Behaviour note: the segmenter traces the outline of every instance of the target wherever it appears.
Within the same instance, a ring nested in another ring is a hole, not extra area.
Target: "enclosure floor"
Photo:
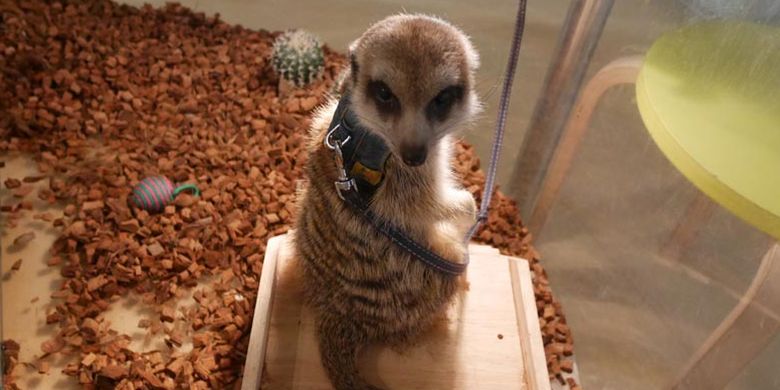
[[[538,249],[573,330],[582,384],[585,389],[659,389],[674,377],[678,369],[737,302],[729,290],[743,293],[755,272],[762,252],[768,248],[768,239],[720,209],[689,252],[679,262],[659,256],[659,248],[697,192],[668,163],[647,135],[633,103],[633,91],[627,87],[607,95],[597,112],[591,131],[574,163],[574,168],[544,231],[536,232]],[[330,1],[326,7],[321,1],[186,0],[183,5],[209,13],[219,12],[224,20],[250,27],[274,30],[301,26],[321,36],[331,46],[341,51],[371,23],[388,14],[404,10],[401,1]],[[497,87],[504,69],[516,2],[497,0],[458,3],[438,0],[420,0],[405,9],[440,15],[467,29],[482,57],[478,88],[486,106],[482,121],[465,137],[475,145],[480,156],[486,161],[498,98]],[[569,1],[529,1],[527,29],[512,101],[502,165],[499,169],[499,183],[507,183],[552,53]],[[686,16],[678,1],[619,0],[616,4],[588,74],[620,56],[643,53],[661,32],[682,24]],[[780,343],[776,340],[727,387],[731,389],[767,389],[780,387],[780,374],[774,366],[780,359]],[[37,294],[29,288],[15,291],[28,301]],[[163,4],[165,0],[130,0],[127,4]],[[44,276],[23,268],[18,277],[36,278]]]
[[[3,290],[2,295],[2,335],[35,347],[21,348],[20,361],[35,361],[34,356],[40,355],[37,346],[57,335],[57,325],[46,325],[46,317],[55,307],[51,295],[60,289],[60,285],[64,280],[57,267],[47,266],[48,250],[61,232],[45,221],[35,220],[28,215],[19,220],[19,226],[3,231],[1,238]],[[142,303],[138,296],[130,295],[116,300],[104,316],[117,332],[130,336],[132,349],[144,352],[167,349],[163,333],[153,335],[137,326],[139,320],[152,318],[158,315],[152,308]],[[44,375],[37,374],[35,368],[18,366],[19,379],[15,383],[23,389],[44,389],[73,390],[83,388],[73,379],[60,372],[69,363],[77,362],[77,358],[71,355],[57,354],[49,360],[50,372]],[[6,167],[0,169],[0,177],[17,177],[34,176],[38,174],[35,162],[26,157],[1,155]],[[33,201],[35,213],[48,212],[57,218],[62,217],[63,210],[60,204],[51,205],[36,198]],[[20,249],[8,248],[13,238],[27,231],[35,231],[36,237],[30,244]],[[195,305],[190,289],[188,294],[176,302],[179,308]],[[10,203],[11,196],[10,191],[1,191],[0,204]],[[11,264],[18,259],[24,259],[18,272],[10,270]],[[35,192],[48,186],[47,179],[34,184]],[[206,277],[197,284],[199,289],[209,286],[212,279]],[[185,352],[192,349],[192,343],[188,338],[179,350]],[[31,200],[35,197],[27,196]]]

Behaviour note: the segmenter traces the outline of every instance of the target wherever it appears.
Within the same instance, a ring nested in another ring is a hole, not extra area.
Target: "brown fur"
[[[456,184],[449,167],[452,142],[449,134],[469,121],[480,106],[473,91],[473,75],[477,58],[467,39],[459,30],[437,19],[408,15],[399,15],[384,20],[371,27],[350,49],[357,66],[357,73],[345,78],[344,90],[352,96],[352,107],[365,127],[382,136],[390,146],[392,153],[387,163],[385,180],[373,198],[371,208],[376,214],[405,229],[409,235],[452,261],[463,261],[464,246],[462,238],[474,217],[475,203],[470,194]],[[355,361],[360,349],[372,342],[406,343],[427,329],[444,311],[459,287],[459,278],[442,274],[426,266],[393,244],[361,219],[338,198],[333,183],[337,177],[332,151],[321,145],[337,103],[333,100],[319,111],[313,122],[306,170],[309,182],[300,194],[295,243],[298,263],[302,270],[305,302],[315,310],[322,362],[334,386],[340,390],[377,389],[360,378]],[[453,83],[464,84],[466,96],[453,107],[446,120],[431,123],[422,113],[427,103],[443,88]],[[379,78],[392,88],[401,104],[401,111],[394,117],[384,117],[372,106],[370,97],[365,95],[365,83]],[[398,148],[408,139],[424,142],[431,151],[422,166],[408,167],[398,157]]]

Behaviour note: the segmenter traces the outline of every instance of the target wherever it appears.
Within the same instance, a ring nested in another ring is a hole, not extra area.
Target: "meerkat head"
[[[481,107],[474,89],[473,74],[479,64],[478,55],[466,35],[456,27],[442,20],[427,16],[402,14],[389,17],[371,26],[361,37],[350,45],[350,68],[343,87],[350,96],[352,109],[363,125],[386,140],[392,152],[409,166],[419,166],[425,162],[429,151],[443,137],[471,121]]]

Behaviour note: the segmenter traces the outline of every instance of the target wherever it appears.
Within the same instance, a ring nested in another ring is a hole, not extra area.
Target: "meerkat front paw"
[[[451,188],[444,192],[442,201],[447,209],[454,214],[457,219],[466,219],[472,222],[477,216],[477,203],[471,193],[463,189],[457,188]]]
[[[477,208],[476,203],[471,193],[464,189],[452,188],[446,192],[444,201],[450,218],[452,219],[461,237],[464,235],[475,221],[477,214]]]
[[[458,190],[461,209],[462,209],[468,218],[472,220],[476,218],[477,212],[477,207],[476,202],[474,198],[470,192],[466,190]]]
[[[446,259],[458,263],[463,263],[466,259],[466,248],[463,239],[465,232],[453,223],[448,221],[444,221],[434,224],[433,229],[430,230],[428,242],[433,251]]]

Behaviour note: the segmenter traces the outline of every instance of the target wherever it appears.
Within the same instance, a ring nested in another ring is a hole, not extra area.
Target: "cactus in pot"
[[[279,35],[274,41],[271,59],[272,65],[280,80],[280,92],[294,87],[303,87],[322,76],[324,68],[324,55],[321,43],[317,37],[310,33],[303,30],[292,30]]]

